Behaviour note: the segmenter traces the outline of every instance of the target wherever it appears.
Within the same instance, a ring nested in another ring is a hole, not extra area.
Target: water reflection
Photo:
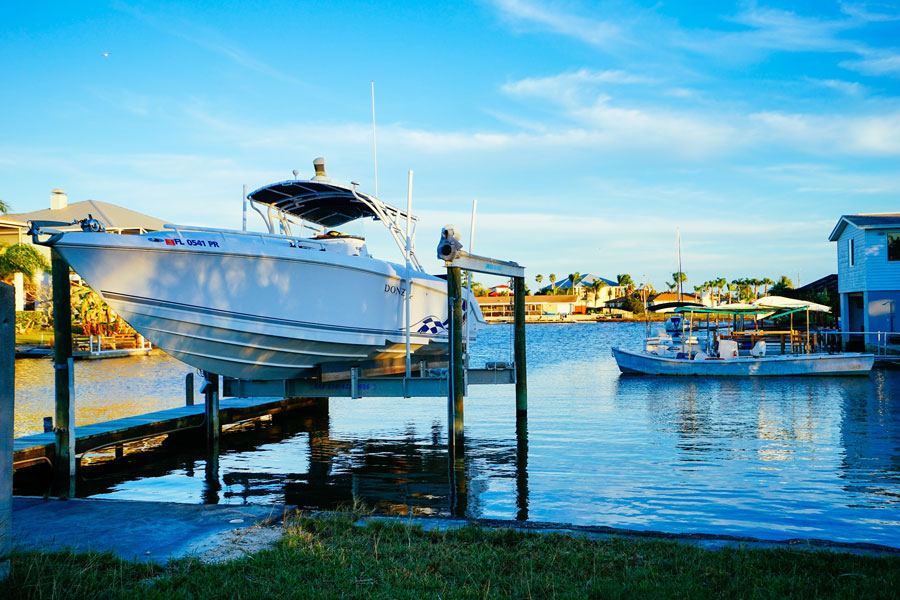
[[[80,426],[185,405],[185,375],[193,369],[166,355],[75,361],[75,399],[76,425]],[[15,402],[14,437],[43,432],[43,417],[54,415],[54,376],[52,359],[19,359],[15,361]]]
[[[841,443],[845,450],[841,466],[846,490],[859,497],[859,501],[873,507],[897,506],[900,501],[900,432],[897,427],[900,422],[900,408],[897,401],[896,389],[892,390],[889,380],[894,373],[881,371],[874,373],[870,382],[872,393],[861,394],[859,389],[848,388],[843,395],[843,408],[844,418],[841,425]]]
[[[832,378],[688,379],[620,376],[608,350],[615,345],[637,345],[644,329],[640,324],[529,326],[529,421],[516,420],[513,388],[472,387],[465,406],[465,445],[453,456],[447,450],[447,402],[440,399],[331,399],[329,414],[299,419],[287,418],[245,426],[241,434],[223,436],[217,462],[201,445],[170,444],[171,452],[157,453],[151,458],[127,455],[119,465],[85,469],[77,484],[80,496],[228,503],[286,503],[319,510],[358,500],[388,515],[416,514],[549,521],[681,532],[711,532],[772,538],[810,537],[900,545],[900,405],[900,372],[877,372],[870,378]],[[497,348],[505,349],[510,327],[490,327],[473,353],[477,359],[497,358]],[[182,396],[183,370],[173,377],[176,401]]]

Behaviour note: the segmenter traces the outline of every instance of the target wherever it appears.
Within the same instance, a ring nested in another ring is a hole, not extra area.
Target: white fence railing
[[[148,350],[152,348],[151,343],[140,335],[112,335],[108,336],[96,335],[78,336],[74,338],[76,350],[85,350],[92,354],[99,354],[117,352],[123,350]]]
[[[900,332],[873,331],[869,332],[845,332],[836,331],[832,332],[819,332],[823,339],[824,349],[831,351],[863,351],[885,356],[900,356]]]

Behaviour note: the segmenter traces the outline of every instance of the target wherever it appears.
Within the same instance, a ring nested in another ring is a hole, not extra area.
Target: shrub
[[[15,325],[16,333],[28,333],[37,329],[40,329],[44,324],[44,314],[39,311],[16,311],[16,316]]]

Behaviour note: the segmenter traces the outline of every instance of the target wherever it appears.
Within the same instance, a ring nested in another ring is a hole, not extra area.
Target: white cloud
[[[598,20],[567,13],[558,6],[548,5],[528,0],[494,0],[495,6],[509,19],[518,23],[528,23],[535,24],[555,33],[574,38],[595,46],[608,47],[618,43],[626,42],[619,25],[606,21]]]
[[[866,87],[857,82],[851,82],[834,79],[823,79],[807,78],[807,81],[817,86],[832,89],[848,96],[860,97],[866,94]]]
[[[811,115],[774,112],[762,112],[751,114],[750,119],[757,127],[757,135],[770,143],[777,142],[815,154],[838,155],[848,154],[869,155],[900,155],[900,109],[893,112],[869,116]]]
[[[893,52],[882,51],[884,52],[866,52],[863,58],[856,60],[849,60],[839,63],[842,67],[858,71],[864,74],[876,76],[881,75],[888,75],[900,77],[900,54]]]
[[[711,218],[695,215],[682,219],[673,219],[667,215],[642,215],[640,219],[621,214],[605,217],[588,214],[574,215],[528,212],[509,213],[484,210],[478,214],[478,231],[491,233],[490,237],[476,233],[475,252],[515,260],[526,267],[529,284],[537,273],[555,272],[560,278],[573,271],[590,272],[607,277],[628,271],[636,281],[644,276],[658,287],[675,269],[675,229],[680,226],[683,249],[683,264],[691,285],[721,275],[731,279],[740,276],[771,276],[796,271],[797,257],[807,252],[810,243],[820,250],[803,262],[811,269],[827,274],[834,259],[825,238],[834,224],[831,220],[810,220],[803,222],[781,222],[769,219],[736,220],[732,217]],[[422,212],[422,231],[433,231],[442,224],[460,220],[460,215],[447,212]],[[761,246],[779,247],[781,252],[761,263],[758,254],[745,249]],[[565,254],[547,251],[554,248],[566,248]]]
[[[837,34],[854,26],[851,20],[831,20],[800,16],[795,13],[778,9],[760,7],[753,4],[728,20],[747,26],[749,31],[722,34],[721,39],[740,45],[772,50],[837,52],[852,51],[858,48],[857,43],[840,38]]]
[[[806,162],[804,163],[785,163],[760,167],[742,167],[738,169],[749,176],[774,182],[783,189],[793,188],[796,192],[806,194],[852,197],[857,196],[879,196],[891,198],[900,194],[900,173],[866,172],[845,171],[841,166],[822,163]],[[862,212],[867,211],[860,208],[853,208]]]
[[[754,2],[744,4],[744,8],[733,15],[722,15],[721,20],[744,28],[690,29],[681,27],[674,21],[666,20],[648,10],[632,7],[629,14],[615,14],[615,18],[601,19],[581,16],[568,5],[536,0],[494,0],[494,4],[506,18],[517,24],[528,23],[548,31],[590,44],[620,55],[636,50],[647,54],[646,31],[653,30],[653,52],[665,51],[666,59],[662,62],[672,68],[686,58],[683,52],[699,54],[724,62],[759,61],[771,52],[814,52],[857,55],[857,59],[844,60],[838,63],[840,67],[871,75],[900,75],[900,53],[894,48],[880,49],[853,37],[854,32],[869,23],[900,20],[896,6],[844,2],[841,7],[845,16],[841,18],[823,18],[807,16],[782,9],[760,6]],[[602,8],[610,13],[607,5]]]
[[[502,86],[502,91],[512,96],[555,97],[559,95],[571,95],[598,84],[646,84],[655,83],[654,79],[625,72],[621,70],[604,70],[600,71],[583,68],[577,71],[563,73],[551,76],[526,78],[513,82],[509,82]]]
[[[881,2],[847,2],[843,1],[839,3],[841,11],[850,16],[864,23],[875,22],[887,22],[900,20],[900,11],[895,3]]]

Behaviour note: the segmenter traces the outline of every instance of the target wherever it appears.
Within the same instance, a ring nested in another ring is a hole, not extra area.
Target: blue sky
[[[900,4],[889,2],[608,2],[523,0],[446,3],[374,2],[4,3],[0,39],[3,110],[0,119],[0,196],[16,213],[45,208],[52,188],[65,187],[71,201],[90,199],[112,202],[173,222],[240,228],[241,184],[254,188],[291,177],[292,168],[311,177],[313,157],[325,156],[330,177],[373,191],[370,81],[376,86],[379,197],[405,205],[408,170],[414,170],[414,210],[420,217],[417,251],[430,271],[441,269],[433,251],[442,224],[457,223],[468,234],[472,200],[478,198],[475,252],[520,261],[530,274],[589,272],[612,278],[621,272],[661,287],[675,269],[676,228],[680,228],[688,287],[714,277],[791,277],[805,283],[836,270],[835,248],[826,239],[841,213],[900,211]],[[362,226],[375,254],[398,258],[376,224]]]

